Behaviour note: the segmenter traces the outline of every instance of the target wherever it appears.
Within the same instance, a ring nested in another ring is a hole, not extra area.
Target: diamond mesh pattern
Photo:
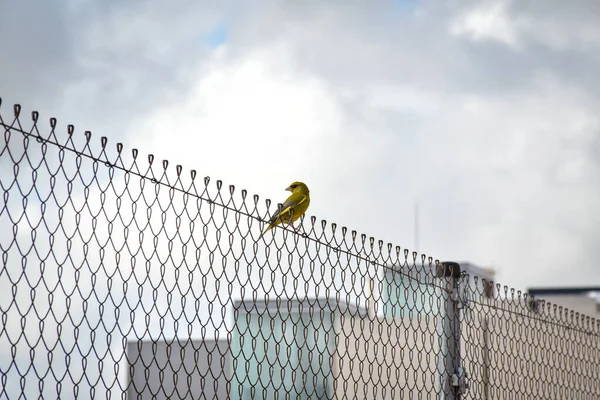
[[[3,139],[0,143],[0,381],[0,399],[58,398],[125,399],[444,399],[600,398],[599,322],[533,299],[457,270],[453,263],[443,263],[311,217],[302,218],[298,233],[281,226],[260,236],[275,206],[232,186],[184,172],[181,167],[124,150],[124,145],[108,146],[107,138],[93,139],[91,133],[76,134],[72,125],[63,133],[54,118],[46,128],[35,111],[27,124],[17,104],[9,117],[0,115]]]

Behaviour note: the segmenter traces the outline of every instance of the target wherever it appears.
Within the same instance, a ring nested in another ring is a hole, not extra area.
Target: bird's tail
[[[276,224],[274,223],[270,223],[266,230],[260,235],[258,239],[262,238],[267,232],[276,226]]]

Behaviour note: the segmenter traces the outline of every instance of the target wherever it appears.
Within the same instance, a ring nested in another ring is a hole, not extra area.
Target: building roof
[[[279,310],[288,312],[307,312],[314,308],[326,310],[337,313],[349,313],[352,315],[357,315],[363,317],[367,315],[367,311],[364,307],[355,305],[340,299],[327,298],[323,297],[319,298],[314,297],[298,298],[284,298],[278,297],[268,298],[267,297],[254,299],[239,299],[234,301],[233,306],[234,310],[242,309],[248,312],[262,312],[266,310],[274,312]]]
[[[432,277],[436,276],[436,265],[416,265],[395,265],[387,266],[388,272],[397,271],[415,278],[419,278],[427,276]],[[494,280],[495,272],[492,268],[481,267],[469,262],[457,262],[460,266],[460,271],[467,272],[471,277],[476,276],[490,281]],[[441,264],[451,263],[447,261],[443,261],[439,263]]]
[[[600,287],[588,286],[589,287],[583,286],[585,287],[551,287],[529,288],[528,293],[535,296],[558,295],[584,295],[591,292],[600,292]]]
[[[488,267],[482,267],[469,262],[457,262],[461,265],[461,269],[472,275],[489,280],[493,280],[495,275],[495,269]]]

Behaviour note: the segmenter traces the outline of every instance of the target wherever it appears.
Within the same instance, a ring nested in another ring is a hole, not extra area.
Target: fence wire
[[[137,150],[126,151],[120,142],[112,148],[105,137],[96,140],[89,131],[78,135],[70,124],[64,133],[53,117],[47,127],[33,111],[30,122],[16,104],[8,117],[0,102],[0,184],[2,195],[0,206],[0,399],[57,398],[122,399],[584,399],[600,398],[599,322],[465,273],[457,275],[458,265],[432,259],[311,217],[301,219],[298,232],[281,226],[260,236],[276,204],[206,177],[138,154]]]

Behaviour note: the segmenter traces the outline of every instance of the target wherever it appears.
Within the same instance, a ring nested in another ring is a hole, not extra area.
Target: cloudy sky
[[[13,103],[21,103],[26,111],[39,110],[44,120],[55,115],[62,126],[73,122],[81,135],[85,129],[157,157],[261,195],[281,202],[286,185],[297,179],[308,183],[313,199],[308,213],[413,251],[414,247],[414,207],[420,205],[420,251],[442,260],[463,260],[495,268],[500,282],[520,289],[543,285],[600,285],[597,252],[600,235],[600,58],[600,6],[594,1],[429,1],[425,0],[297,2],[261,1],[56,1],[2,2],[0,32],[0,92],[4,117]]]

